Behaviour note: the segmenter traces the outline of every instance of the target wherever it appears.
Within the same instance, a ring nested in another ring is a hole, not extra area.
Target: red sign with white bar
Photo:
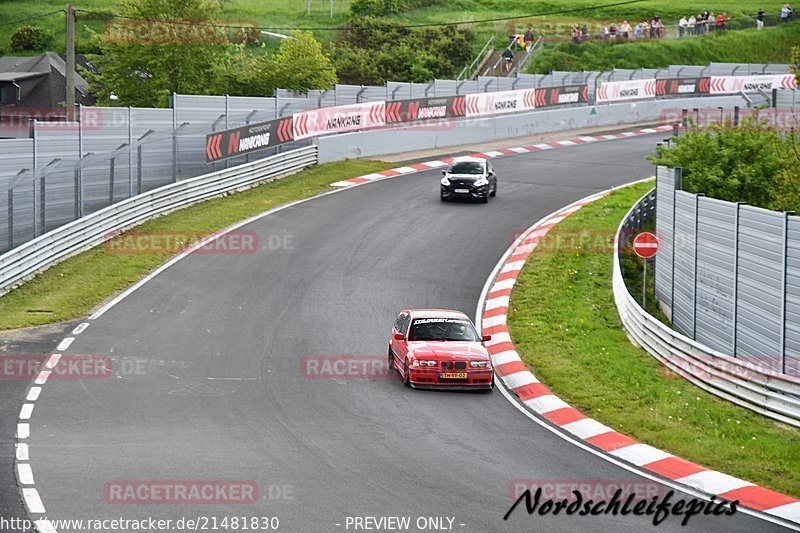
[[[658,251],[659,244],[656,235],[650,232],[642,232],[635,237],[633,243],[633,250],[638,256],[644,259],[648,259],[654,256]]]
[[[469,117],[511,113],[535,109],[535,89],[526,89],[524,90],[500,91],[496,92],[480,93],[466,95],[466,116]]]
[[[604,82],[597,88],[597,103],[653,98],[656,96],[656,79],[639,79],[637,80],[628,80],[622,81]]]
[[[368,129],[386,125],[385,102],[374,102],[316,109],[294,114],[294,139],[298,140],[320,135]]]

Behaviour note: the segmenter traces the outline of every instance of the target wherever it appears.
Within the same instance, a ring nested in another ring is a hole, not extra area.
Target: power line
[[[568,9],[561,9],[553,11],[522,15],[499,17],[484,19],[454,22],[427,23],[390,25],[390,29],[409,29],[431,27],[446,27],[483,24],[487,23],[509,21],[513,20],[575,13],[640,3],[646,0],[623,0],[623,1],[606,4]],[[343,26],[304,27],[292,26],[266,26],[262,27],[254,26],[231,25],[206,22],[178,21],[157,20],[145,18],[119,15],[113,15],[114,18],[154,23],[195,26],[200,27],[211,27],[227,29],[255,29],[271,31],[290,31],[295,30],[318,31],[338,31],[351,29]],[[358,29],[384,29],[386,26],[359,26]],[[75,10],[79,12],[93,14],[101,13],[87,10]],[[110,16],[109,12],[102,15]]]
[[[41,18],[49,16],[58,13],[65,13],[65,10],[61,9],[45,13],[28,17],[22,19],[18,19],[13,21],[5,22],[0,24],[0,27],[5,26],[18,24]]]

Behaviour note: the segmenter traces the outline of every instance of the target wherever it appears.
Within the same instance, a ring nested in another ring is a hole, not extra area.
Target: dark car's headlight
[[[450,182],[447,176],[444,176],[441,180],[441,184],[444,186],[450,186]]]
[[[476,180],[475,179],[474,186],[477,187],[481,187],[486,186],[490,183],[486,177],[481,177]]]

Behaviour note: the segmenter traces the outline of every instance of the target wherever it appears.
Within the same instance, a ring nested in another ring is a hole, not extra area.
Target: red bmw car
[[[389,343],[388,358],[389,369],[399,371],[406,385],[415,388],[432,388],[462,390],[492,390],[494,386],[494,374],[490,357],[483,342],[490,340],[490,336],[481,337],[468,317],[460,311],[432,309],[402,310],[394,323]]]

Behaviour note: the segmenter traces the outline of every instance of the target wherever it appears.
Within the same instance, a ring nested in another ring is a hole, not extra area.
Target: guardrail
[[[473,74],[476,70],[476,65],[480,62],[485,61],[489,54],[489,50],[492,48],[495,38],[493,34],[487,41],[479,53],[475,57],[470,65],[464,67],[455,80],[459,82],[463,79],[473,79]]]
[[[655,209],[655,188],[636,203],[621,222],[615,237],[615,248],[613,268],[613,288],[615,300],[622,323],[631,338],[670,370],[710,393],[779,421],[800,428],[800,380],[765,369],[759,366],[716,351],[673,330],[645,311],[630,294],[623,278],[620,257],[623,251],[620,242],[624,242],[623,236],[640,229],[645,222],[652,219]]]
[[[317,146],[308,146],[238,166],[170,184],[117,203],[57,228],[0,256],[0,296],[38,272],[70,256],[98,245],[110,238],[114,232],[132,227],[146,220],[228,192],[244,190],[261,183],[284,177],[317,163]]]

